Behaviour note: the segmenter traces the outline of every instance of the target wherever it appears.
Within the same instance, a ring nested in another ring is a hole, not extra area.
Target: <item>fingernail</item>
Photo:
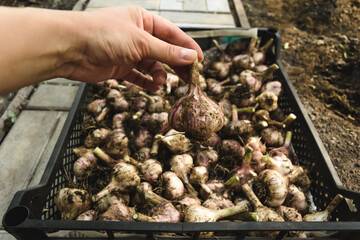
[[[181,49],[181,59],[188,61],[191,60],[195,60],[195,59],[197,56],[197,52],[195,50],[189,49]]]

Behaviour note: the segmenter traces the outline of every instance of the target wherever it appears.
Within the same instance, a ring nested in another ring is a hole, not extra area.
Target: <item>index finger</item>
[[[198,60],[201,61],[203,60],[203,54],[201,49],[199,45],[190,37],[179,28],[175,25],[166,19],[162,17],[155,14],[149,12],[144,9],[142,9],[143,24],[144,30],[148,32],[155,37],[172,44],[183,47],[196,50],[198,54]]]

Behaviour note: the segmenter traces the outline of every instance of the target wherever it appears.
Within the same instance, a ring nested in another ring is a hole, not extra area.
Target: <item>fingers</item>
[[[161,63],[157,61],[150,59],[143,59],[137,66],[144,70],[153,77],[153,84],[157,86],[163,84],[166,79],[167,75],[167,74]]]
[[[169,21],[157,15],[153,14],[149,12],[142,8],[142,13],[144,25],[144,30],[148,32],[156,38],[160,39],[171,44],[183,47],[189,49],[193,49],[197,51],[199,61],[203,61],[203,54],[201,49],[199,45],[190,37],[186,34],[179,28]]]
[[[141,87],[150,91],[156,91],[159,89],[159,85],[155,85],[153,80],[136,70],[134,69],[127,74],[127,75],[122,78],[123,79],[127,81],[131,82]]]
[[[141,40],[140,47],[143,59],[144,58],[154,59],[172,66],[182,66],[189,65],[193,63],[197,57],[197,51],[190,49],[185,48],[170,44],[151,35],[145,32],[145,40]]]

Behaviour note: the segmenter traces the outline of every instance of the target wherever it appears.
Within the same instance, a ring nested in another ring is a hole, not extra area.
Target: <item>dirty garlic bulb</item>
[[[220,130],[224,124],[224,115],[220,107],[213,101],[205,95],[198,85],[199,79],[198,61],[196,59],[190,69],[190,77],[189,90],[187,94],[176,102],[171,108],[169,112],[169,116],[168,120],[171,127],[177,131],[184,132],[191,138],[201,140],[205,140],[209,138],[211,134]]]

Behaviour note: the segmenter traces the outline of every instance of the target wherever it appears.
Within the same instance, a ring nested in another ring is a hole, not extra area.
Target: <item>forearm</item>
[[[0,94],[10,92],[21,87],[45,80],[70,74],[76,62],[81,60],[84,47],[84,39],[82,32],[80,21],[81,17],[77,14],[73,12],[27,8],[19,9],[0,7],[0,48]]]

